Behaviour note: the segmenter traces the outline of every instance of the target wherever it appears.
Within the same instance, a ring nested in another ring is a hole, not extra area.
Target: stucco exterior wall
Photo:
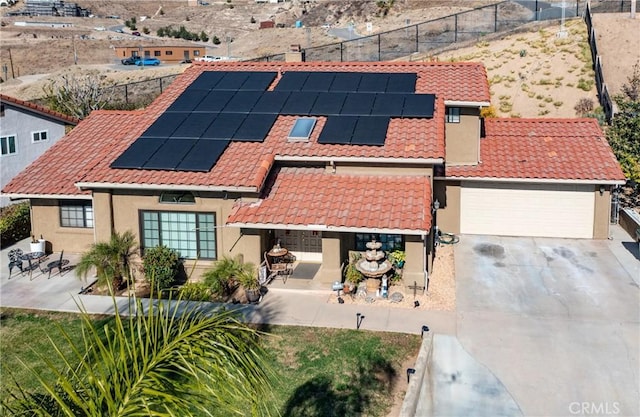
[[[441,181],[434,181],[434,198],[440,202],[440,207],[436,214],[436,224],[441,231],[451,233],[460,233],[460,181]]]
[[[59,200],[39,199],[31,201],[32,234],[38,237],[42,234],[44,238],[48,243],[48,249],[54,252],[64,251],[70,253],[80,253],[86,251],[94,241],[94,228],[73,228],[60,226],[60,215]]]
[[[477,164],[479,157],[480,135],[480,108],[468,108],[462,107],[460,110],[460,123],[445,123],[446,143],[446,152],[447,164],[452,165],[470,165]]]
[[[410,175],[433,176],[433,167],[430,165],[419,165],[415,166],[399,165],[388,164],[371,166],[373,165],[355,165],[340,163],[335,163],[335,174],[366,175],[380,175],[384,176],[397,175]],[[334,167],[327,165],[326,170],[329,172],[333,172]]]
[[[593,239],[608,239],[609,235],[611,208],[611,194],[609,190],[605,190],[601,196],[598,188],[595,192],[595,198],[594,205],[595,203],[594,218],[594,229]]]

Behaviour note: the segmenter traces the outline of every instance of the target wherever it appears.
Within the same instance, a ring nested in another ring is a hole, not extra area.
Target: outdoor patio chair
[[[264,262],[267,267],[269,274],[268,281],[281,277],[286,284],[286,278],[294,271],[289,264],[285,262],[273,263],[270,262],[267,254],[265,251],[264,256]]]
[[[65,266],[69,264],[69,260],[63,258],[64,252],[63,250],[60,254],[59,259],[48,263],[44,268],[40,267],[41,273],[48,273],[48,280],[51,276],[51,274],[54,269],[58,269],[58,274],[62,275],[62,271]]]
[[[10,271],[9,278],[11,278],[12,270],[17,267],[23,274],[23,262],[22,258],[23,252],[21,249],[13,249],[8,252],[9,262],[8,266]]]

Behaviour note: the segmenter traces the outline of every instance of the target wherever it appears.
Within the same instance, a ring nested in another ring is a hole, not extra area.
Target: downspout
[[[423,258],[423,269],[424,279],[423,294],[427,292],[428,286],[429,278],[427,266],[428,261],[427,259],[428,255],[427,252],[428,246],[429,244],[427,239],[429,235],[428,234],[424,234],[422,235],[423,245],[423,252],[422,250]]]

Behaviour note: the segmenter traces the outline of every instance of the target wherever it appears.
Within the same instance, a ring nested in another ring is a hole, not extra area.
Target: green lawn
[[[280,326],[269,326],[266,330],[270,335],[263,338],[276,374],[277,386],[273,387],[278,407],[283,417],[304,416],[384,416],[389,412],[394,400],[391,394],[395,382],[404,378],[403,363],[408,359],[416,356],[420,345],[420,336],[412,335],[349,330]],[[8,310],[2,313],[0,332],[0,381],[2,385],[0,395],[6,395],[6,391],[11,385],[11,375],[29,390],[37,388],[37,380],[20,364],[21,360],[47,375],[46,366],[37,362],[37,352],[55,360],[49,340],[61,341],[57,327],[62,325],[79,347],[82,343],[80,320],[76,315]],[[109,319],[101,318],[106,324]]]

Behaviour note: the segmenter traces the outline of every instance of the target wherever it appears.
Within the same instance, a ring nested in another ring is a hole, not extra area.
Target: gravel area
[[[430,279],[428,291],[423,295],[419,290],[414,299],[412,291],[407,292],[403,288],[396,286],[389,287],[389,295],[399,291],[403,296],[403,300],[399,302],[394,302],[389,299],[374,296],[372,303],[365,298],[356,296],[352,297],[348,295],[341,297],[345,304],[356,304],[376,306],[387,308],[400,308],[424,310],[447,311],[454,311],[456,305],[454,249],[453,245],[441,245],[437,247],[433,270]],[[339,303],[336,293],[332,293],[328,300],[329,303]],[[416,308],[415,301],[420,302]]]

